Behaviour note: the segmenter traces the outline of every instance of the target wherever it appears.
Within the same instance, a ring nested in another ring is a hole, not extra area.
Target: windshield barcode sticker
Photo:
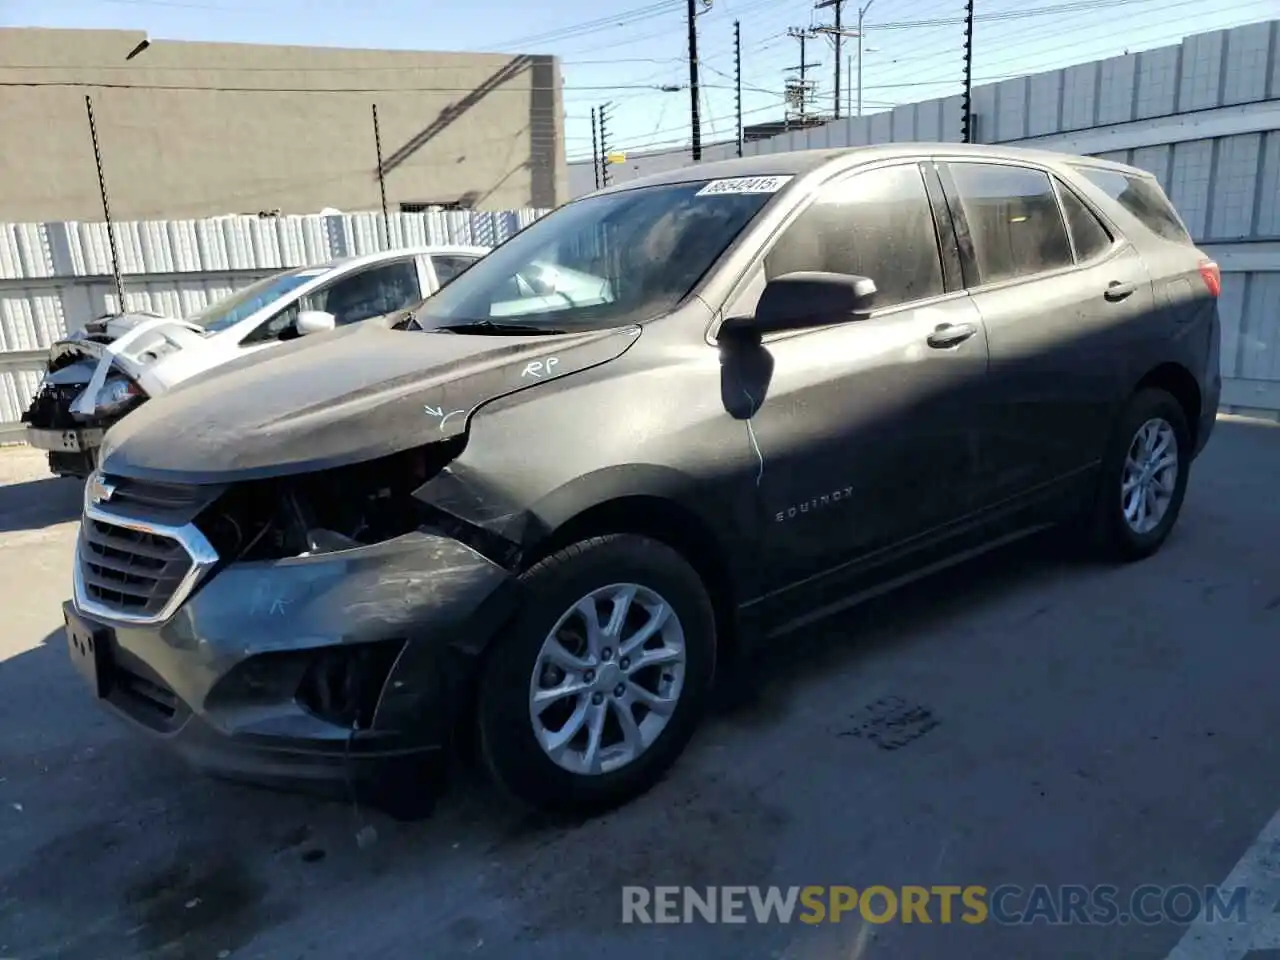
[[[762,194],[775,193],[791,180],[791,175],[785,176],[767,176],[734,178],[710,181],[697,192],[696,196],[726,194]]]

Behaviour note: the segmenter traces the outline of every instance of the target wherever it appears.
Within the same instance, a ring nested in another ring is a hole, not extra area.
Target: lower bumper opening
[[[347,728],[367,729],[371,727],[387,679],[404,646],[404,641],[395,640],[328,649],[314,653],[295,695],[302,706],[320,719]]]

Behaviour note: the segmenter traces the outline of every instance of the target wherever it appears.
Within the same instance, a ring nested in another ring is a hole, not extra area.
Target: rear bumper
[[[51,452],[76,453],[86,452],[100,447],[105,433],[105,428],[87,428],[53,429],[28,426],[25,432],[25,439],[30,446]]]

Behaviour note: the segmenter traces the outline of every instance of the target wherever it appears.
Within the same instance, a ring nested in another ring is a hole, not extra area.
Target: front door
[[[987,368],[986,336],[982,321],[966,294],[945,281],[937,229],[920,166],[900,163],[856,172],[821,188],[814,200],[786,229],[764,259],[762,280],[797,271],[816,270],[870,277],[877,285],[876,308],[869,318],[765,338],[756,410],[749,422],[759,457],[758,494],[764,518],[761,563],[769,590],[781,593],[859,558],[926,533],[966,513],[978,448],[971,422],[971,395],[981,387]]]

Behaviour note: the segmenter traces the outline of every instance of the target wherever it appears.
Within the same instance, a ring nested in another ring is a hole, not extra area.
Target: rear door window
[[[1193,243],[1188,231],[1157,181],[1151,177],[1077,165],[1074,170],[1104,192],[1155,234],[1167,240],[1187,244]]]
[[[1077,262],[1085,262],[1100,255],[1110,248],[1113,241],[1111,234],[1098,218],[1072,190],[1060,182],[1056,183],[1075,253]]]
[[[919,167],[914,163],[869,170],[822,187],[813,203],[790,225],[766,257],[765,270],[768,279],[796,271],[821,271],[868,277],[878,286],[874,305],[879,309],[943,294],[944,287],[938,243],[929,199]]]
[[[962,162],[946,164],[968,225],[981,284],[1032,276],[1072,265],[1074,260],[1065,224],[1049,175],[1040,170],[1003,164]]]

